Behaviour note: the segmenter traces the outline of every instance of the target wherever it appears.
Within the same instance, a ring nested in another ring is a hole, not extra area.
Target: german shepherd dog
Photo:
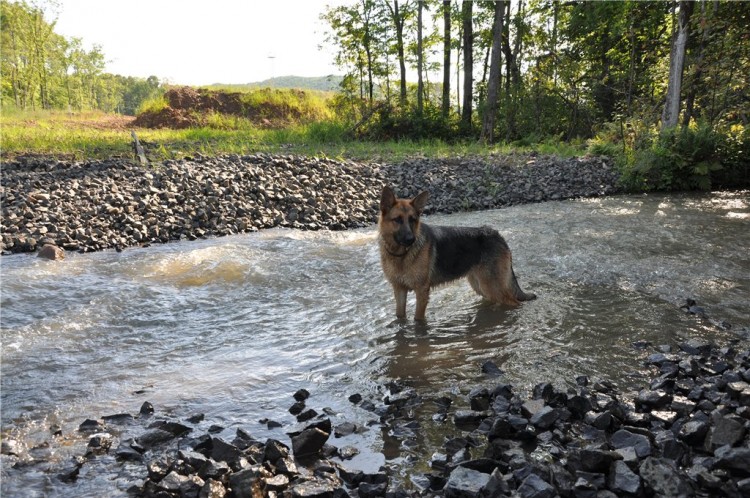
[[[473,289],[483,297],[493,302],[511,305],[536,298],[535,294],[522,292],[513,271],[511,252],[505,240],[497,231],[489,227],[457,227],[429,226],[419,220],[429,196],[428,192],[422,192],[412,199],[398,199],[391,188],[386,185],[381,194],[379,225],[379,243],[382,267],[386,278],[392,285],[396,302],[396,317],[405,319],[408,290],[416,292],[416,305],[415,320],[424,320],[431,288],[466,276]]]

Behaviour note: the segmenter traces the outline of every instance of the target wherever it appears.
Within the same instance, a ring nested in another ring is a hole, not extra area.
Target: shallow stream
[[[87,439],[75,432],[82,420],[123,412],[136,414],[143,401],[151,401],[158,412],[184,417],[203,412],[206,424],[221,424],[229,440],[239,426],[260,438],[286,439],[282,428],[272,430],[257,421],[266,417],[288,425],[294,421],[288,410],[299,387],[312,392],[308,406],[331,408],[335,416],[362,422],[373,417],[349,403],[348,395],[373,393],[391,379],[405,380],[427,396],[453,395],[476,386],[506,381],[524,390],[543,380],[563,385],[579,375],[610,379],[622,386],[638,386],[646,375],[641,359],[650,352],[632,347],[637,340],[666,345],[689,336],[725,341],[750,324],[750,192],[702,195],[644,195],[543,203],[482,212],[429,216],[427,223],[453,225],[492,225],[504,235],[513,252],[515,270],[523,289],[540,297],[515,309],[483,303],[463,281],[437,289],[432,295],[426,326],[395,320],[393,296],[381,273],[374,228],[342,232],[306,232],[276,229],[223,238],[82,255],[69,253],[63,262],[51,262],[21,254],[0,259],[2,275],[2,435],[22,442],[26,456],[46,464],[2,468],[3,496],[122,495],[132,477],[90,471],[73,484],[62,484],[46,469],[83,453]],[[428,459],[442,432],[426,413],[423,423],[427,435],[416,448],[392,448],[387,436],[372,430],[363,441],[370,448],[359,457],[361,466],[387,464],[406,466],[405,453]],[[695,299],[710,317],[702,320],[679,309],[688,297]],[[484,377],[479,366],[491,359],[504,373],[498,378]],[[65,443],[52,441],[49,427],[61,426]],[[406,310],[413,316],[413,294]]]

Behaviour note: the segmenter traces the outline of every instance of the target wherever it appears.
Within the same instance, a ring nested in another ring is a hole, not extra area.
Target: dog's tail
[[[518,301],[529,301],[537,298],[536,293],[528,293],[523,291],[520,286],[518,282],[515,274],[511,265],[511,280],[510,284],[511,286],[511,290]]]

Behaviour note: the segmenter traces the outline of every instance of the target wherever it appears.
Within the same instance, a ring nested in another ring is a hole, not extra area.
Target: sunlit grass
[[[94,111],[75,113],[59,111],[20,111],[3,109],[0,115],[0,147],[3,157],[11,157],[29,153],[82,160],[112,157],[133,157],[130,129],[134,129],[146,149],[149,160],[177,159],[198,154],[207,155],[226,154],[277,153],[384,162],[420,157],[446,157],[534,152],[569,157],[584,155],[585,147],[581,144],[570,144],[553,142],[527,145],[485,145],[473,140],[450,144],[439,140],[407,140],[380,142],[364,141],[351,138],[346,125],[335,121],[323,121],[277,129],[259,128],[245,119],[222,116],[214,117],[210,127],[194,128],[181,130],[132,128],[132,118]]]

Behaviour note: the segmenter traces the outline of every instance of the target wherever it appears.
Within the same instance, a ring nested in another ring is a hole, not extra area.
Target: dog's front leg
[[[396,317],[402,319],[406,317],[407,290],[408,289],[395,285],[393,286],[396,303]]]
[[[425,318],[426,310],[429,299],[429,287],[424,287],[426,288],[415,289],[416,297],[416,303],[415,320],[423,321]]]

